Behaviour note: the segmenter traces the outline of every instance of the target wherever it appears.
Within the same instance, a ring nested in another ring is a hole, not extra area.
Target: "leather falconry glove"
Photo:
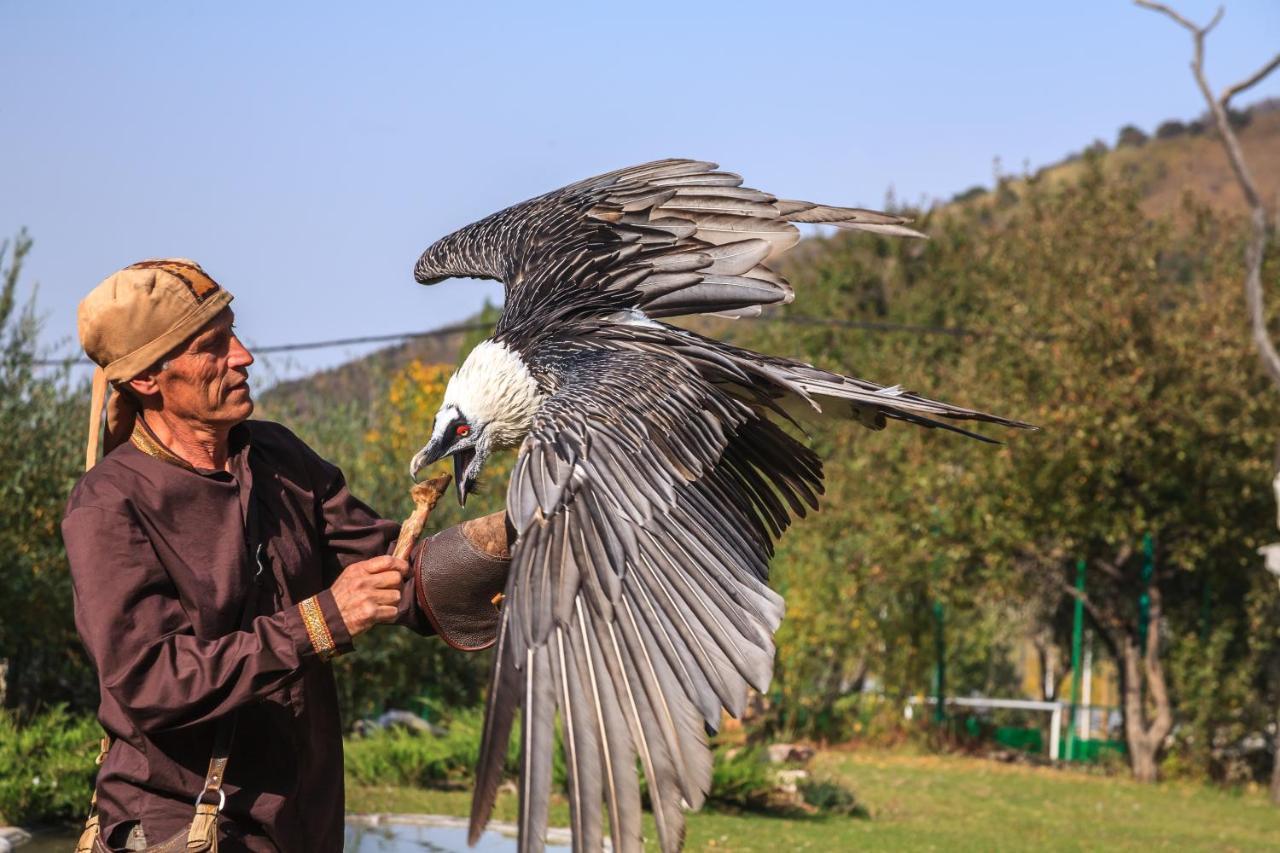
[[[417,602],[441,638],[455,649],[473,651],[487,648],[496,642],[500,615],[499,606],[510,566],[511,545],[515,537],[503,511],[453,526],[423,541],[412,561]]]

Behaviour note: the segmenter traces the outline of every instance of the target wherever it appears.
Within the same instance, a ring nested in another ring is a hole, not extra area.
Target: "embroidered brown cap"
[[[79,305],[78,322],[80,341],[87,355],[102,368],[108,381],[122,382],[133,378],[197,332],[233,300],[232,294],[222,288],[194,261],[177,258],[144,261],[131,265],[107,278],[91,291]]]
[[[86,354],[98,365],[94,378],[86,456],[86,470],[96,462],[102,410],[109,382],[122,383],[138,375],[195,334],[228,306],[234,297],[214,281],[196,262],[181,258],[145,260],[126,267],[98,284],[78,305],[79,338]],[[108,410],[106,445],[107,451],[130,433],[134,412],[129,399],[117,394]]]

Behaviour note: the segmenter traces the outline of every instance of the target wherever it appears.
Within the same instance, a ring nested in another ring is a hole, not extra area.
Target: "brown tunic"
[[[340,472],[280,424],[251,420],[231,431],[229,470],[198,470],[156,458],[125,442],[81,479],[71,494],[62,529],[71,567],[77,628],[98,673],[101,695],[99,719],[114,743],[98,777],[98,804],[105,839],[124,821],[140,819],[151,844],[166,839],[192,821],[194,799],[202,787],[218,718],[239,708],[238,723],[225,780],[226,806],[220,821],[221,850],[341,851],[344,805],[341,731],[334,678],[325,653],[330,637],[337,654],[351,649],[351,639],[328,588],[346,565],[387,552],[399,529],[351,495]],[[261,532],[273,579],[259,590],[250,630],[239,631],[242,606],[251,582],[245,564],[245,512],[251,487],[259,504]],[[432,632],[407,582],[398,622],[424,634]]]

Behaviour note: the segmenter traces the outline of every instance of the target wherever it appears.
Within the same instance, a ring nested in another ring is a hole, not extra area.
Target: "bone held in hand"
[[[414,543],[423,531],[427,518],[440,498],[447,491],[452,478],[450,474],[446,473],[413,486],[410,493],[416,507],[404,522],[392,554],[395,558],[407,560]]]

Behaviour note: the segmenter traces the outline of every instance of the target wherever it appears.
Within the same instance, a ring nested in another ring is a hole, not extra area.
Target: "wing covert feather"
[[[495,279],[506,284],[506,304],[497,329],[498,336],[527,342],[538,339],[552,322],[637,308],[654,318],[696,313],[752,314],[762,305],[791,302],[792,288],[765,264],[795,245],[801,235],[792,222],[814,222],[889,234],[923,236],[904,226],[908,219],[889,214],[796,201],[781,201],[769,193],[741,186],[739,175],[718,171],[715,163],[671,158],[626,168],[589,178],[508,208],[442,238],[421,254],[413,274],[424,285],[459,276]]]

